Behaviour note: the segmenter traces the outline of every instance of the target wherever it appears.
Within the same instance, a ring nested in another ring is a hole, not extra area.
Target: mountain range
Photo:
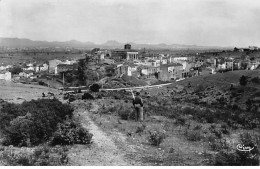
[[[126,43],[122,43],[114,40],[110,40],[102,44],[96,44],[92,42],[86,41],[88,42],[82,42],[75,40],[66,41],[64,42],[54,41],[48,42],[50,41],[34,41],[29,39],[19,38],[0,38],[0,46],[8,47],[13,48],[17,48],[38,47],[62,47],[83,48],[89,49],[94,48],[107,48],[105,49],[123,48]],[[133,49],[147,48],[148,49],[218,49],[222,48],[224,49],[226,47],[210,46],[202,46],[192,45],[174,44],[170,44],[170,45],[162,43],[158,44],[138,44],[131,42],[126,42],[130,44],[131,44]]]

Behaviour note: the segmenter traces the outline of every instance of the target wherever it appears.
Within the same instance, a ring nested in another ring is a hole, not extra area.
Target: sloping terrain
[[[46,96],[48,92],[51,92],[57,95],[59,94],[58,90],[42,86],[38,85],[34,85],[22,84],[10,82],[0,81],[0,98],[6,101],[16,103],[21,103],[26,100],[27,101],[34,99],[37,99],[42,97],[42,93],[45,93]]]

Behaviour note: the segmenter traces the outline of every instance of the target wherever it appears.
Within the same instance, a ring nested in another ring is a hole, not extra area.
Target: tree
[[[253,56],[251,57],[250,58],[251,61],[255,60],[255,57]]]
[[[100,87],[99,86],[98,84],[94,84],[90,86],[90,90],[94,92],[99,92]]]
[[[239,82],[241,86],[246,86],[248,81],[247,77],[243,75],[240,77],[240,78]]]
[[[23,71],[21,67],[16,66],[11,69],[10,70],[11,73],[14,74],[18,74]]]
[[[156,78],[157,80],[159,76],[158,72],[155,72],[154,74]]]
[[[243,62],[241,62],[241,69],[247,69],[247,63]]]
[[[80,59],[78,65],[78,76],[79,82],[81,85],[85,85],[85,78],[84,71],[86,68],[85,67],[85,63],[84,59]]]

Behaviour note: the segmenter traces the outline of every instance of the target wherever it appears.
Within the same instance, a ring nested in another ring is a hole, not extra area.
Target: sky
[[[78,40],[83,42],[90,41],[98,44],[103,43],[109,40],[114,40],[125,43],[128,42],[154,44],[160,43],[173,44],[201,45],[208,46],[231,46],[246,47],[250,45],[260,46],[260,0],[0,0],[0,37],[6,37],[27,38],[33,40],[60,41]]]

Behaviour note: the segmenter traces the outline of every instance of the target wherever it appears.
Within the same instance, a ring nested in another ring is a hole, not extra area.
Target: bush
[[[235,166],[239,165],[240,161],[239,163],[239,157],[236,153],[224,151],[223,150],[221,151],[217,154],[215,158],[215,162],[214,165],[221,166]]]
[[[217,127],[213,125],[208,129],[213,133],[214,133],[216,137],[220,139],[221,137],[222,139],[222,130],[215,128]]]
[[[224,134],[229,134],[230,133],[228,129],[228,125],[226,123],[222,123],[221,126],[221,132]]]
[[[199,124],[197,125],[192,129],[195,130],[201,130],[202,129],[202,125]]]
[[[142,126],[138,126],[135,133],[143,133],[146,127],[146,125],[142,124]]]
[[[159,146],[166,137],[165,133],[164,132],[154,131],[149,131],[148,141],[152,144],[151,145],[155,146]]]
[[[186,121],[185,117],[181,116],[179,117],[177,117],[176,121],[176,125],[177,124],[182,126],[185,125],[185,121]]]
[[[122,120],[134,120],[135,118],[135,112],[132,107],[131,107],[127,105],[121,105],[119,109],[118,110],[118,114]]]
[[[46,84],[44,82],[40,81],[37,83],[40,85],[46,86]]]
[[[260,84],[260,78],[259,77],[255,77],[251,79],[251,82],[258,84]]]
[[[246,86],[248,81],[248,77],[247,77],[243,75],[242,75],[239,80],[240,85],[242,86]]]
[[[62,103],[56,99],[40,99],[36,100],[33,100],[29,102],[24,102],[20,105],[8,103],[3,106],[0,113],[0,130],[4,136],[4,143],[2,143],[6,145],[23,146],[30,146],[37,145],[46,141],[51,137],[53,133],[56,129],[58,123],[60,123],[68,117],[72,117],[73,108],[68,105]]]
[[[23,71],[21,67],[17,66],[14,66],[14,67],[10,69],[10,72],[13,74],[18,74]]]
[[[90,90],[94,92],[99,92],[100,86],[98,84],[94,84],[90,86]]]
[[[212,136],[211,140],[209,142],[210,149],[215,151],[219,151],[225,149],[225,150],[229,150],[229,147],[227,141],[224,139],[217,139],[216,137]]]
[[[62,123],[59,123],[57,129],[54,134],[52,139],[51,142],[52,145],[64,145],[83,144],[90,144],[92,139],[93,134],[89,133],[88,130],[87,130],[81,126],[79,122],[77,122],[73,119],[68,119]]]
[[[89,93],[84,93],[82,96],[82,100],[91,99],[89,100],[94,100],[95,99],[94,96]]]
[[[189,141],[200,141],[203,137],[202,133],[200,131],[196,130],[191,130],[193,131],[188,131],[186,132],[186,136]]]
[[[27,151],[24,149],[4,148],[4,150],[0,151],[0,161],[6,165],[11,166],[57,166],[66,165],[68,162],[68,157],[67,153],[68,149],[67,148],[59,147],[53,147],[51,148],[46,146],[42,146],[36,148],[29,151]]]

